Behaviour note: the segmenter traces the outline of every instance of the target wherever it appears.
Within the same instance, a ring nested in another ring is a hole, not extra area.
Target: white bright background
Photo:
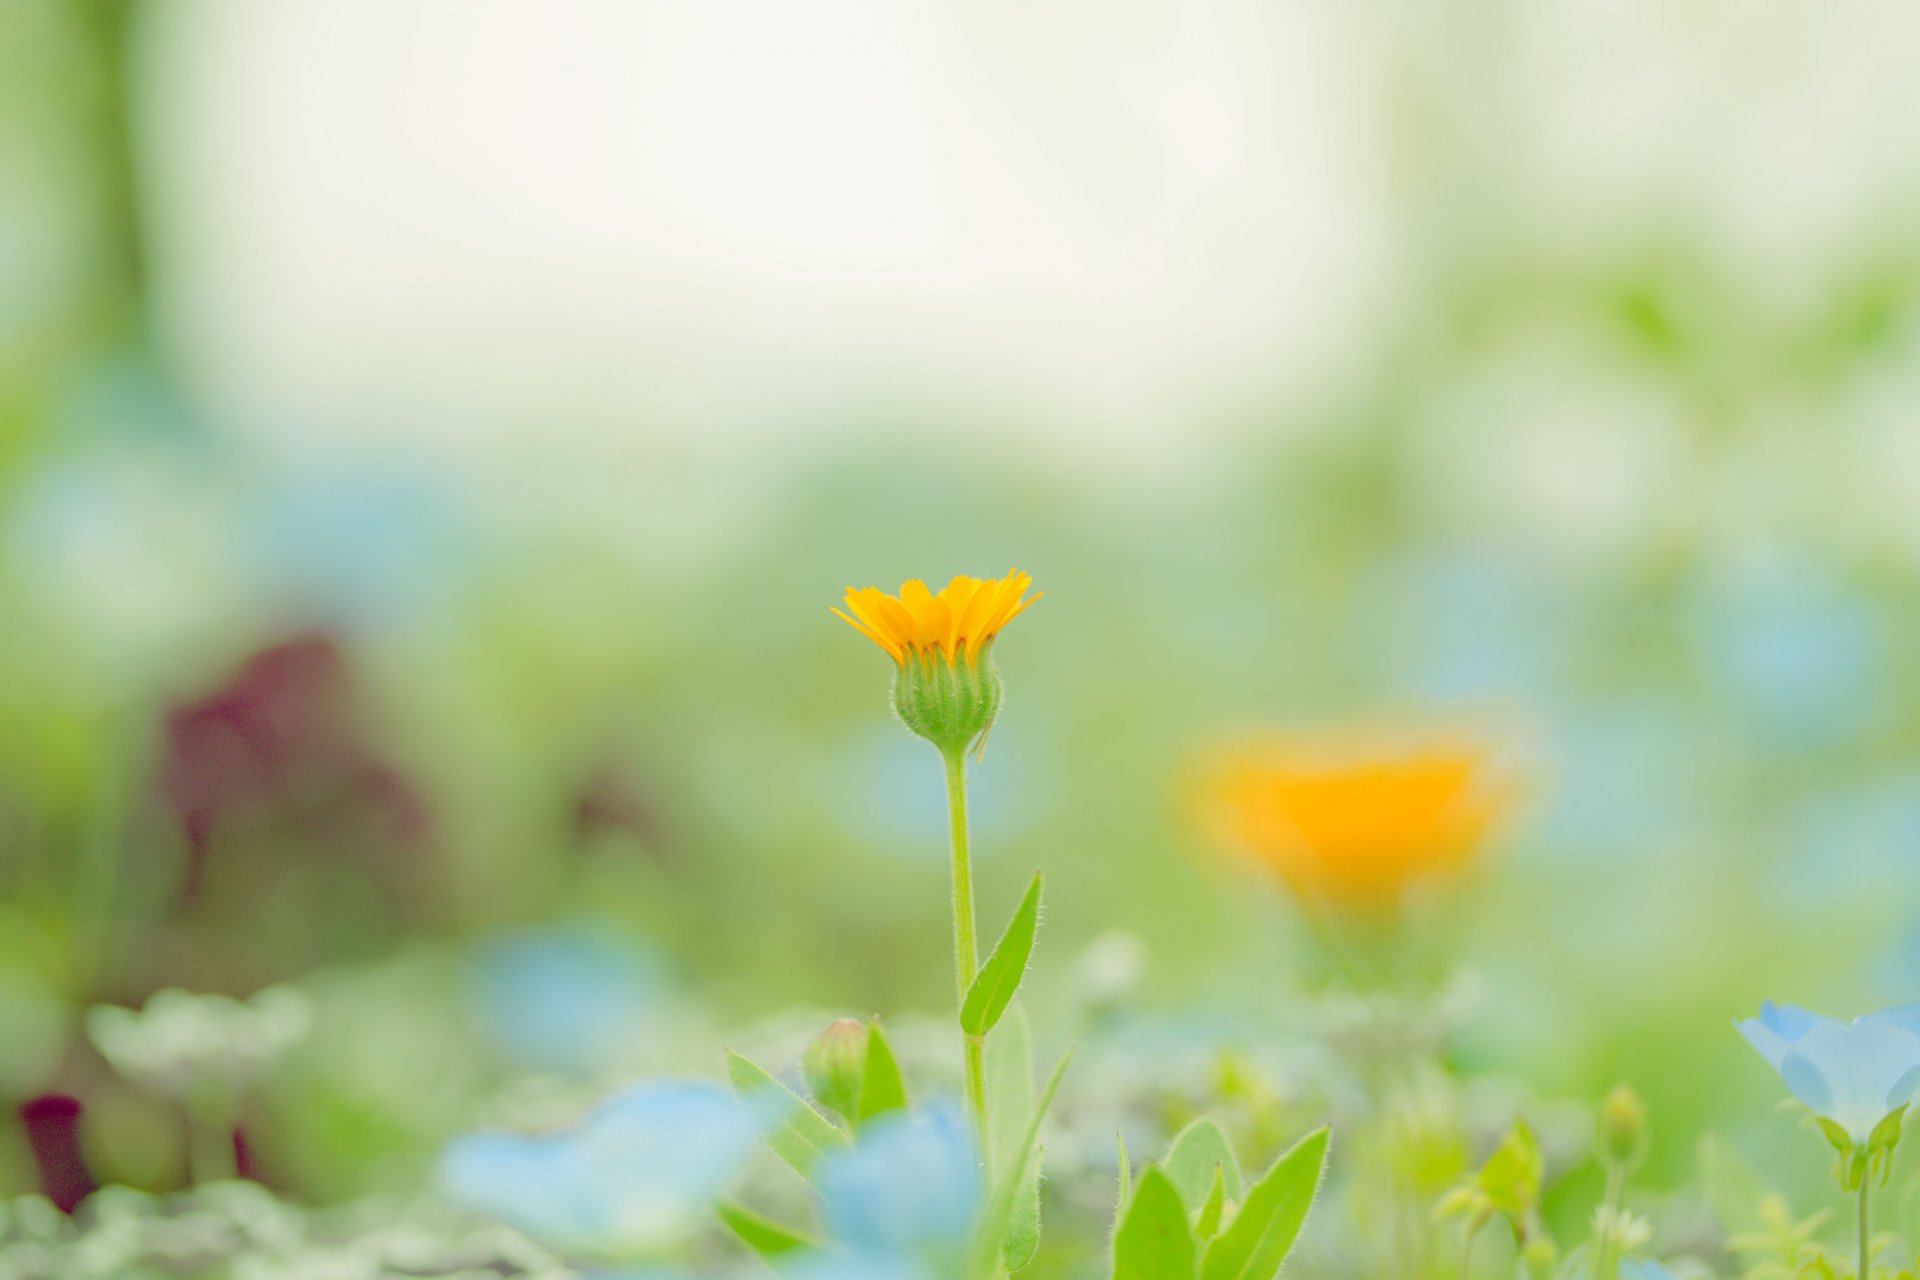
[[[904,384],[920,399],[979,407],[983,427],[1047,425],[1040,441],[1068,457],[1130,467],[1190,452],[1196,410],[1303,384],[1347,356],[1379,307],[1393,245],[1360,33],[1335,4],[953,4],[916,0],[700,0],[686,3],[331,0],[189,0],[159,6],[148,29],[148,113],[165,308],[205,389],[241,423],[324,419],[331,429],[390,440],[395,432],[465,456],[574,451],[584,469],[684,450],[730,456]]]
[[[1447,337],[1449,284],[1491,260],[1513,273],[1616,269],[1662,256],[1698,264],[1740,321],[1755,383],[1770,375],[1767,335],[1809,322],[1842,282],[1903,255],[1920,211],[1920,152],[1906,135],[1920,103],[1920,8],[1895,0],[1853,5],[1242,0],[1047,4],[926,0],[274,0],[156,0],[140,32],[139,122],[161,326],[198,402],[226,430],[290,461],[414,452],[508,502],[535,491],[541,515],[604,530],[638,506],[729,504],[792,459],[873,431],[948,448],[962,431],[1022,465],[1137,487],[1232,463],[1248,433],[1282,433],[1394,376],[1386,357]],[[1735,540],[1769,520],[1920,544],[1920,445],[1900,405],[1914,402],[1920,325],[1853,385],[1818,390],[1816,416],[1783,390],[1735,436],[1733,466],[1689,467],[1694,406],[1574,318],[1462,356],[1415,423],[1440,511],[1483,513],[1575,552],[1616,548],[1685,507]]]

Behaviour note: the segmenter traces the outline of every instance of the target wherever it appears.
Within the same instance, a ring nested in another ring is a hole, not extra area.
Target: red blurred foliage
[[[176,706],[167,714],[161,790],[180,822],[191,852],[181,894],[190,900],[200,894],[209,844],[222,823],[266,819],[301,822],[349,813],[370,820],[396,843],[413,843],[428,836],[431,822],[423,801],[406,778],[376,757],[353,715],[354,681],[339,647],[332,639],[315,633],[266,648],[246,660],[224,684],[202,698]]]
[[[157,791],[162,816],[180,835],[180,865],[144,873],[168,877],[151,941],[133,957],[141,970],[122,974],[114,995],[130,1002],[167,983],[242,994],[318,964],[373,951],[418,923],[438,894],[435,825],[422,791],[383,751],[362,712],[363,690],[341,645],[329,635],[309,632],[266,647],[246,658],[209,692],[170,708],[164,719]]]
[[[43,1194],[65,1213],[71,1213],[97,1186],[86,1166],[80,1146],[80,1125],[84,1107],[77,1098],[61,1094],[49,1094],[31,1100],[19,1106],[19,1115],[36,1165]]]

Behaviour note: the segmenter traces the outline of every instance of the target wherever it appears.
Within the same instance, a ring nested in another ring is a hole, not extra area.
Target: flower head
[[[472,970],[472,998],[481,1028],[501,1050],[524,1065],[547,1071],[584,1075],[618,1064],[634,1050],[637,1035],[649,1028],[662,1003],[661,981],[649,956],[624,942],[583,929],[559,928],[516,933],[491,940],[478,951]]]
[[[1818,1116],[1839,1128],[1857,1146],[1869,1146],[1880,1123],[1920,1094],[1920,1005],[1903,1006],[1843,1022],[1796,1006],[1765,1003],[1758,1017],[1736,1022],[1737,1029],[1778,1073],[1794,1096]]]
[[[708,1084],[667,1082],[641,1085],[608,1099],[571,1129],[534,1137],[502,1132],[475,1132],[453,1142],[441,1156],[438,1181],[450,1200],[464,1209],[499,1219],[534,1238],[563,1250],[607,1256],[628,1256],[671,1247],[703,1223],[713,1197],[729,1183],[753,1150],[760,1129],[755,1117],[729,1092]]]
[[[893,708],[909,729],[953,757],[975,745],[983,748],[1002,701],[1002,684],[990,651],[999,630],[1041,596],[1026,596],[1032,577],[1014,570],[1000,580],[981,580],[959,575],[936,595],[917,579],[904,584],[897,598],[875,588],[847,589],[845,601],[850,612],[833,611],[886,650],[897,664],[893,690]]]
[[[1015,569],[999,580],[956,576],[937,595],[918,579],[903,584],[897,597],[874,587],[848,588],[845,593],[847,612],[832,610],[886,651],[899,664],[905,666],[911,658],[936,659],[952,665],[962,662],[977,665],[1001,629],[1045,593],[1025,596],[1032,577]]]
[[[966,1115],[955,1105],[938,1103],[915,1112],[891,1112],[862,1131],[855,1146],[829,1154],[817,1173],[827,1221],[837,1245],[863,1257],[930,1261],[953,1257],[965,1245],[984,1196],[978,1147]]]
[[[1475,855],[1505,805],[1507,789],[1496,785],[1485,749],[1461,744],[1340,747],[1282,738],[1241,745],[1222,753],[1202,778],[1203,818],[1224,844],[1278,873],[1297,893],[1350,908],[1390,905],[1411,882],[1462,867]]]

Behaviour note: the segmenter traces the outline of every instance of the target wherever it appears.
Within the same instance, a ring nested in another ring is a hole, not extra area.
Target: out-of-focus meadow
[[[1646,1100],[1650,1146],[1633,1184],[1655,1254],[1731,1275],[1709,1164],[1752,1169],[1804,1214],[1828,1202],[1827,1155],[1729,1024],[1771,997],[1853,1012],[1920,999],[1920,425],[1918,11],[1902,5],[1394,3],[992,4],[5,0],[0,6],[0,968],[0,1192],[81,1208],[71,1224],[15,1198],[0,1234],[6,1276],[297,1275],[296,1265],[507,1268],[537,1246],[480,1234],[434,1176],[446,1144],[476,1128],[544,1129],[638,1078],[721,1079],[723,1045],[786,1073],[832,1017],[881,1015],[919,1096],[959,1093],[940,762],[889,714],[887,658],[828,613],[845,587],[1024,569],[1047,596],[997,644],[1007,703],[971,782],[983,935],[990,943],[1037,865],[1047,868],[1045,923],[1022,997],[1042,1061],[1078,1044],[1046,1134],[1048,1232],[1030,1275],[1102,1269],[1119,1134],[1147,1154],[1200,1110],[1220,1113],[1254,1166],[1331,1117],[1331,1173],[1289,1275],[1396,1275],[1382,1214],[1454,1240],[1425,1210],[1524,1113],[1546,1152],[1545,1222],[1577,1242],[1604,1177],[1587,1156],[1594,1104],[1622,1080]],[[1359,960],[1295,881],[1237,856],[1218,819],[1217,760],[1254,734],[1466,741],[1497,785],[1460,856],[1360,925]],[[1426,1146],[1378,1118],[1377,1035],[1414,1037],[1444,1119]],[[160,1207],[215,1236],[153,1244]],[[679,1265],[731,1266],[747,1255],[705,1239]],[[144,1199],[202,1182],[211,1209]]]

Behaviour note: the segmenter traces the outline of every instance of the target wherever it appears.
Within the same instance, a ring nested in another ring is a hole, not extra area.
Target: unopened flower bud
[[[1597,1136],[1600,1153],[1605,1162],[1616,1167],[1631,1168],[1639,1162],[1645,1152],[1647,1111],[1645,1104],[1629,1084],[1616,1084],[1600,1105]]]
[[[844,1116],[856,1115],[863,1085],[868,1044],[868,1027],[858,1020],[843,1018],[830,1023],[806,1049],[802,1058],[803,1074],[816,1100]]]
[[[1546,1277],[1551,1275],[1558,1261],[1559,1253],[1554,1241],[1543,1235],[1534,1235],[1525,1245],[1522,1254],[1526,1272],[1529,1277]]]

